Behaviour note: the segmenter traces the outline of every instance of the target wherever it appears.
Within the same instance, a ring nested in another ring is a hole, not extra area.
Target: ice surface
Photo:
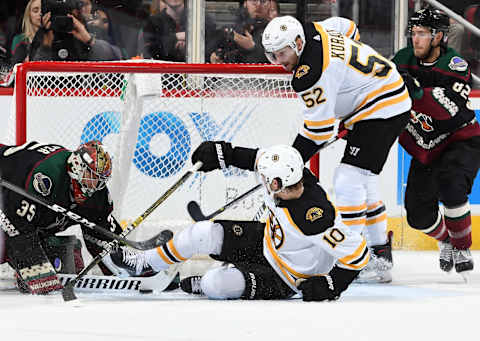
[[[387,341],[398,340],[407,341],[426,340],[478,340],[478,313],[480,309],[480,251],[473,252],[477,268],[471,273],[469,283],[465,284],[461,276],[455,273],[445,274],[439,270],[437,252],[418,252],[396,251],[394,257],[393,283],[383,285],[352,285],[339,301],[327,303],[306,303],[298,299],[283,301],[214,301],[187,295],[179,291],[139,297],[113,296],[80,294],[81,306],[77,307],[64,303],[60,295],[55,295],[44,297],[25,295],[12,291],[0,291],[0,340],[81,340],[85,341],[156,340],[217,340],[221,341],[274,340],[336,341],[383,340]]]

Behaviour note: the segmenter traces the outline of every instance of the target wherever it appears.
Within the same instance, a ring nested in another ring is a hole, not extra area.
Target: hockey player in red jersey
[[[408,27],[411,37],[412,46],[400,50],[395,56],[393,60],[406,75],[406,79],[415,80],[416,88],[411,94],[414,99],[411,117],[406,129],[400,138],[400,143],[412,156],[405,196],[405,206],[409,225],[438,240],[440,252],[440,268],[448,273],[454,266],[457,272],[464,274],[473,269],[473,259],[470,252],[472,230],[469,197],[475,177],[480,166],[480,129],[468,98],[470,92],[471,74],[469,64],[446,44],[449,21],[448,17],[438,10],[422,9],[411,16]],[[439,202],[444,204],[443,215],[439,207]]]
[[[335,300],[343,293],[369,261],[370,255],[364,238],[358,233],[347,228],[336,215],[335,209],[311,172],[306,168],[298,151],[290,146],[280,145],[260,150],[248,148],[235,147],[223,141],[206,141],[201,144],[192,155],[192,163],[203,162],[202,171],[208,171],[232,166],[256,172],[263,185],[265,203],[268,209],[269,216],[266,222],[220,220],[195,223],[174,235],[173,239],[162,247],[139,253],[133,258],[125,251],[112,254],[113,263],[130,271],[132,275],[141,275],[143,265],[147,264],[156,271],[161,271],[174,264],[181,263],[198,254],[208,254],[213,258],[229,264],[210,270],[202,277],[190,277],[181,281],[182,288],[187,292],[204,294],[214,299],[286,299],[298,293],[307,301]]]
[[[334,178],[335,202],[345,224],[355,231],[365,234],[369,246],[373,252],[370,268],[362,273],[364,281],[388,282],[392,280],[390,271],[392,264],[391,241],[387,234],[387,223],[386,208],[381,198],[377,182],[391,147],[407,123],[411,104],[403,79],[397,71],[395,65],[367,45],[363,44],[336,30],[341,29],[341,25],[332,25],[334,18],[326,22],[315,22],[302,25],[293,17],[286,16],[273,19],[264,30],[262,42],[266,53],[272,63],[280,64],[293,74],[291,85],[304,105],[304,123],[293,145],[306,161],[329,139],[333,136],[337,119],[348,129],[347,144],[340,165],[336,168]]]

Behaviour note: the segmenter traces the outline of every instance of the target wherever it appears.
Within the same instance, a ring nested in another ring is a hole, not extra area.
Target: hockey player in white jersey
[[[365,239],[358,233],[346,227],[336,215],[335,209],[311,172],[304,167],[304,163],[298,151],[291,146],[279,145],[261,150],[237,147],[222,141],[208,141],[202,143],[193,154],[191,162],[203,161],[202,171],[207,171],[232,166],[255,171],[263,184],[265,201],[269,214],[267,222],[218,220],[198,222],[176,234],[170,242],[162,247],[132,256],[128,253],[119,251],[111,255],[114,263],[131,271],[133,275],[140,275],[146,267],[158,271],[163,270],[174,264],[183,262],[197,254],[208,254],[213,258],[229,264],[210,270],[202,277],[190,277],[182,280],[181,285],[184,290],[191,293],[202,293],[213,299],[286,299],[298,293],[307,301],[336,300],[368,263],[370,255]]]
[[[336,119],[341,121],[340,127],[348,129],[347,143],[341,163],[336,169],[334,177],[336,204],[345,224],[353,230],[365,234],[369,246],[373,252],[371,265],[372,271],[363,272],[364,280],[391,282],[390,270],[392,266],[391,239],[387,234],[387,224],[386,209],[377,188],[378,176],[384,166],[390,149],[408,121],[411,102],[407,89],[395,65],[368,46],[350,38],[359,39],[356,34],[352,36],[352,24],[340,18],[331,18],[327,21],[302,24],[293,17],[284,16],[273,19],[264,30],[262,41],[267,56],[272,63],[279,64],[294,74],[291,83],[304,105],[304,124],[293,145],[299,150],[304,161],[309,160],[322,144],[333,136]]]

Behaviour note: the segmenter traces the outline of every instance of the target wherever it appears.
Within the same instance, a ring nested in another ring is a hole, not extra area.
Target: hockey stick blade
[[[190,216],[195,222],[199,221],[208,220],[208,219],[201,211],[201,209],[199,205],[196,201],[190,201],[187,205],[187,210]]]
[[[37,203],[50,209],[55,212],[59,213],[68,218],[76,223],[80,224],[98,232],[109,238],[116,240],[121,243],[136,249],[145,250],[152,248],[153,247],[145,248],[145,246],[151,246],[151,241],[145,244],[141,242],[133,241],[119,236],[109,230],[86,219],[73,212],[46,199],[40,197],[28,192],[22,188],[0,177],[0,186],[4,187],[25,197]]]

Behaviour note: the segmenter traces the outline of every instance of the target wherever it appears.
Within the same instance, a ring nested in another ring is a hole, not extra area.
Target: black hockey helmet
[[[424,8],[414,13],[411,17],[408,22],[408,30],[410,34],[413,27],[416,26],[422,26],[431,28],[433,34],[436,34],[438,32],[442,32],[447,33],[449,29],[449,18],[446,14],[441,11],[436,9]]]

